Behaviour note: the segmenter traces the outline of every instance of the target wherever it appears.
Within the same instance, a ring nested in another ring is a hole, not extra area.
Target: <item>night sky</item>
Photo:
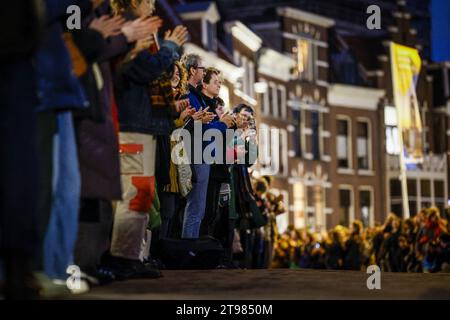
[[[432,3],[431,13],[432,21],[432,54],[433,60],[437,62],[442,61],[450,61],[450,0],[433,0]]]

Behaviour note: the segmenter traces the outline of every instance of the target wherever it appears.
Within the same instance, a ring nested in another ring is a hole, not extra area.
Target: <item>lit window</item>
[[[369,140],[369,123],[364,121],[365,122],[361,121],[357,123],[357,149],[358,167],[359,169],[368,170],[370,169],[369,158],[370,147]]]
[[[371,199],[372,195],[372,191],[370,190],[360,190],[359,194],[360,202],[360,209],[361,219],[363,223],[364,227],[369,227],[371,224],[372,206]]]
[[[389,106],[384,107],[384,114],[386,133],[386,152],[389,154],[395,155],[400,153],[400,147],[399,134],[397,126],[397,115],[395,107]]]
[[[305,216],[306,206],[305,191],[305,187],[303,183],[296,183],[293,185],[294,207],[294,222],[295,228],[301,229],[300,228],[305,228]]]
[[[259,133],[260,137],[260,157],[262,169],[262,174],[270,175],[279,174],[282,169],[282,174],[287,174],[287,134],[285,129],[283,134],[279,128],[272,127],[272,128],[264,124],[261,124]]]
[[[296,71],[300,79],[310,81],[312,81],[314,77],[314,62],[315,58],[314,49],[315,49],[311,42],[305,39],[298,39],[297,42],[297,46],[293,48],[293,52],[296,56],[297,66]]]
[[[280,152],[281,150],[279,162],[280,166],[280,174],[287,176],[288,172],[288,139],[287,130],[283,129],[279,129],[280,135],[280,141],[279,139],[280,147]]]
[[[351,168],[350,153],[350,135],[349,120],[345,119],[337,119],[337,142],[336,149],[337,147],[338,168]]]
[[[340,207],[339,214],[339,224],[345,226],[349,226],[349,225],[351,221],[351,215],[352,201],[351,190],[347,189],[340,189],[339,192],[339,203]]]

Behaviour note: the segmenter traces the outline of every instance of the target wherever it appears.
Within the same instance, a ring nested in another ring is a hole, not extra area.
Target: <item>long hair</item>
[[[241,112],[243,110],[247,111],[253,115],[254,115],[254,111],[252,107],[248,105],[241,103],[234,107],[233,112],[234,113],[236,114]]]
[[[180,80],[176,88],[174,89],[176,92],[175,94],[177,98],[184,95],[188,94],[189,91],[188,86],[188,74],[186,69],[183,64],[179,61],[174,62],[176,68],[178,68],[180,77]]]
[[[129,9],[133,6],[132,1],[133,0],[110,0],[110,5],[113,10],[114,14],[117,15]],[[143,0],[137,0],[139,3]]]

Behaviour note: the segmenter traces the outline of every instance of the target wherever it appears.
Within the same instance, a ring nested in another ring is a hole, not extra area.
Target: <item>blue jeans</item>
[[[78,227],[78,215],[80,199],[80,194],[81,182],[78,164],[77,151],[72,116],[71,112],[62,112],[57,115],[57,123],[58,127],[57,132],[54,138],[53,185],[53,197],[49,223],[44,242],[44,270],[50,278],[67,279],[66,268],[73,263],[73,257],[77,235]]]
[[[208,185],[210,169],[210,164],[197,164],[193,166],[195,172],[196,180],[193,184],[193,188],[186,197],[187,202],[184,214],[182,233],[182,238],[198,238],[199,236],[201,222],[204,216],[205,212]]]

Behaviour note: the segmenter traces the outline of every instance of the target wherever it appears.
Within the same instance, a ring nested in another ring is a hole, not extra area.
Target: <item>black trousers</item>
[[[172,219],[176,216],[178,194],[167,192],[159,192],[160,207],[161,217],[161,225],[159,229],[159,239],[165,238],[169,237],[170,233],[170,228]]]
[[[214,179],[209,179],[208,186],[206,206],[205,210],[205,214],[201,224],[200,232],[200,236],[213,236],[214,232],[214,226],[215,222],[218,218],[218,205],[219,199],[220,189],[222,182]]]
[[[113,214],[111,202],[106,200],[81,198],[78,233],[74,256],[74,262],[85,272],[94,276],[100,263],[102,255],[109,251],[113,219]]]
[[[224,255],[224,259],[223,263],[231,263],[233,259],[233,251],[232,253],[233,246],[234,234],[234,230],[236,223],[236,219],[230,219],[229,216],[228,205],[222,207],[218,205],[218,214],[216,219],[213,225],[214,230],[212,236],[219,240],[225,250]]]
[[[38,180],[36,193],[37,197],[37,213],[38,219],[37,223],[38,241],[38,251],[33,264],[34,270],[43,270],[43,251],[44,241],[50,217],[52,201],[52,189],[53,167],[53,139],[57,129],[57,125],[56,114],[52,112],[47,112],[38,114],[37,119],[37,132],[36,136],[37,140],[37,147],[38,151],[37,155],[38,171]]]

